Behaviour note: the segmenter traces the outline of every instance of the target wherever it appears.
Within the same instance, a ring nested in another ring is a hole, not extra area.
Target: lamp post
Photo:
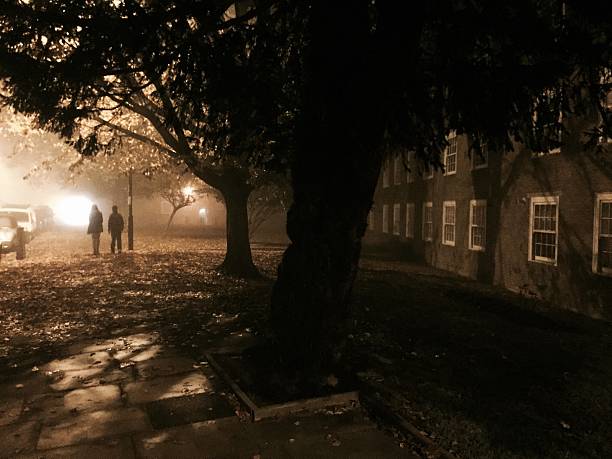
[[[134,236],[133,231],[133,196],[132,173],[131,167],[128,174],[128,234],[128,250],[133,250],[134,245],[133,236]]]

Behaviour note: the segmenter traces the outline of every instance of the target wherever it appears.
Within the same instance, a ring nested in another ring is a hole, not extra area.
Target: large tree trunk
[[[237,277],[250,278],[259,276],[259,273],[253,262],[249,238],[249,229],[247,205],[249,196],[251,192],[251,187],[245,183],[242,184],[232,183],[220,190],[224,199],[226,207],[226,232],[227,248],[225,258],[219,269],[226,274]]]
[[[284,364],[293,369],[315,377],[325,371],[330,371],[342,355],[342,346],[350,314],[350,302],[353,285],[357,273],[361,247],[361,239],[365,232],[368,213],[372,203],[372,196],[378,174],[376,164],[368,164],[369,177],[360,182],[361,189],[357,188],[355,181],[347,181],[338,186],[333,183],[332,172],[341,173],[337,168],[332,168],[324,175],[330,180],[325,187],[313,187],[302,173],[293,181],[297,197],[288,214],[287,227],[291,243],[284,255],[278,270],[278,277],[273,290],[272,303],[272,324]]]
[[[301,118],[297,156],[292,168],[293,204],[288,213],[287,230],[291,243],[282,258],[272,296],[271,322],[282,363],[303,379],[316,384],[321,376],[334,369],[339,359],[350,313],[350,298],[358,267],[361,245],[381,162],[379,147],[382,134],[374,97],[360,97],[372,91],[369,71],[363,63],[367,57],[360,53],[368,34],[368,19],[367,2],[351,3],[333,3],[313,6],[311,25],[312,49],[308,64],[306,107]]]
[[[219,191],[224,199],[226,210],[226,239],[227,245],[225,259],[217,269],[230,276],[248,278],[260,277],[259,273],[253,262],[249,238],[249,227],[247,206],[249,197],[253,188],[249,183],[249,169],[228,165],[217,171],[194,165],[192,169],[195,175]]]

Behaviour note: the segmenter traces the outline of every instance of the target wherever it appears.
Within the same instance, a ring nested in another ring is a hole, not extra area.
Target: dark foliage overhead
[[[203,150],[222,155],[242,155],[258,151],[265,162],[286,155],[291,146],[290,131],[303,102],[301,81],[309,76],[300,66],[312,43],[307,28],[310,9],[308,2],[274,1],[242,2],[231,16],[232,1],[123,1],[13,0],[4,2],[0,20],[3,43],[0,49],[0,75],[4,80],[8,101],[20,111],[35,114],[43,125],[74,139],[76,147],[89,155],[101,147],[99,131],[75,133],[76,121],[101,115],[113,100],[115,110],[135,109],[130,103],[141,90],[153,103],[153,110],[177,143],[186,142],[192,155]],[[584,97],[601,101],[604,93],[598,83],[611,58],[610,41],[612,14],[604,2],[539,0],[492,1],[435,1],[421,4],[380,0],[369,2],[369,33],[359,44],[362,59],[346,72],[346,88],[329,87],[330,92],[349,91],[357,78],[365,80],[362,108],[370,109],[369,98],[383,99],[380,116],[390,144],[416,149],[431,159],[436,159],[450,129],[473,134],[477,138],[508,148],[511,140],[520,140],[537,149],[556,142],[559,111],[585,113]],[[357,17],[349,10],[360,6],[346,2],[347,17],[330,17],[340,30]],[[328,43],[342,54],[345,43]],[[346,107],[358,108],[359,102]]]

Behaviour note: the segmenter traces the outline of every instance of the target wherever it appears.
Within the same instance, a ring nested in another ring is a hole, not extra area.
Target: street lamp
[[[193,186],[188,185],[183,188],[182,191],[185,196],[189,198],[193,196],[194,190]]]

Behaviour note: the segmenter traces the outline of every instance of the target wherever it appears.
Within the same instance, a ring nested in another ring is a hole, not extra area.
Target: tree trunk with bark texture
[[[224,199],[226,207],[226,233],[227,247],[224,262],[219,266],[219,270],[231,276],[246,278],[258,277],[259,273],[253,262],[249,237],[249,228],[247,206],[249,196],[252,188],[248,185],[231,184],[220,189]]]
[[[308,88],[306,98],[310,102],[301,119],[297,157],[292,167],[292,182],[294,202],[288,213],[287,230],[291,242],[278,269],[278,277],[273,289],[271,318],[277,349],[283,364],[298,375],[316,384],[320,377],[332,371],[342,354],[343,341],[350,314],[350,298],[358,267],[361,245],[381,163],[381,156],[378,150],[382,135],[375,97],[361,97],[371,85],[370,73],[364,70],[364,56],[358,53],[368,35],[367,3],[344,5],[340,3],[313,7],[311,27],[312,33],[312,54],[309,58]],[[343,17],[342,27],[335,21],[337,17]]]
[[[253,263],[249,237],[248,206],[248,199],[253,189],[249,182],[249,171],[245,168],[241,168],[229,165],[216,172],[194,164],[192,170],[196,176],[219,191],[223,197],[226,208],[226,239],[227,245],[225,258],[218,270],[230,276],[245,278],[255,278],[261,275]]]
[[[174,217],[179,209],[177,208],[173,208],[173,210],[170,215],[169,217],[165,231],[165,233],[168,233]]]

